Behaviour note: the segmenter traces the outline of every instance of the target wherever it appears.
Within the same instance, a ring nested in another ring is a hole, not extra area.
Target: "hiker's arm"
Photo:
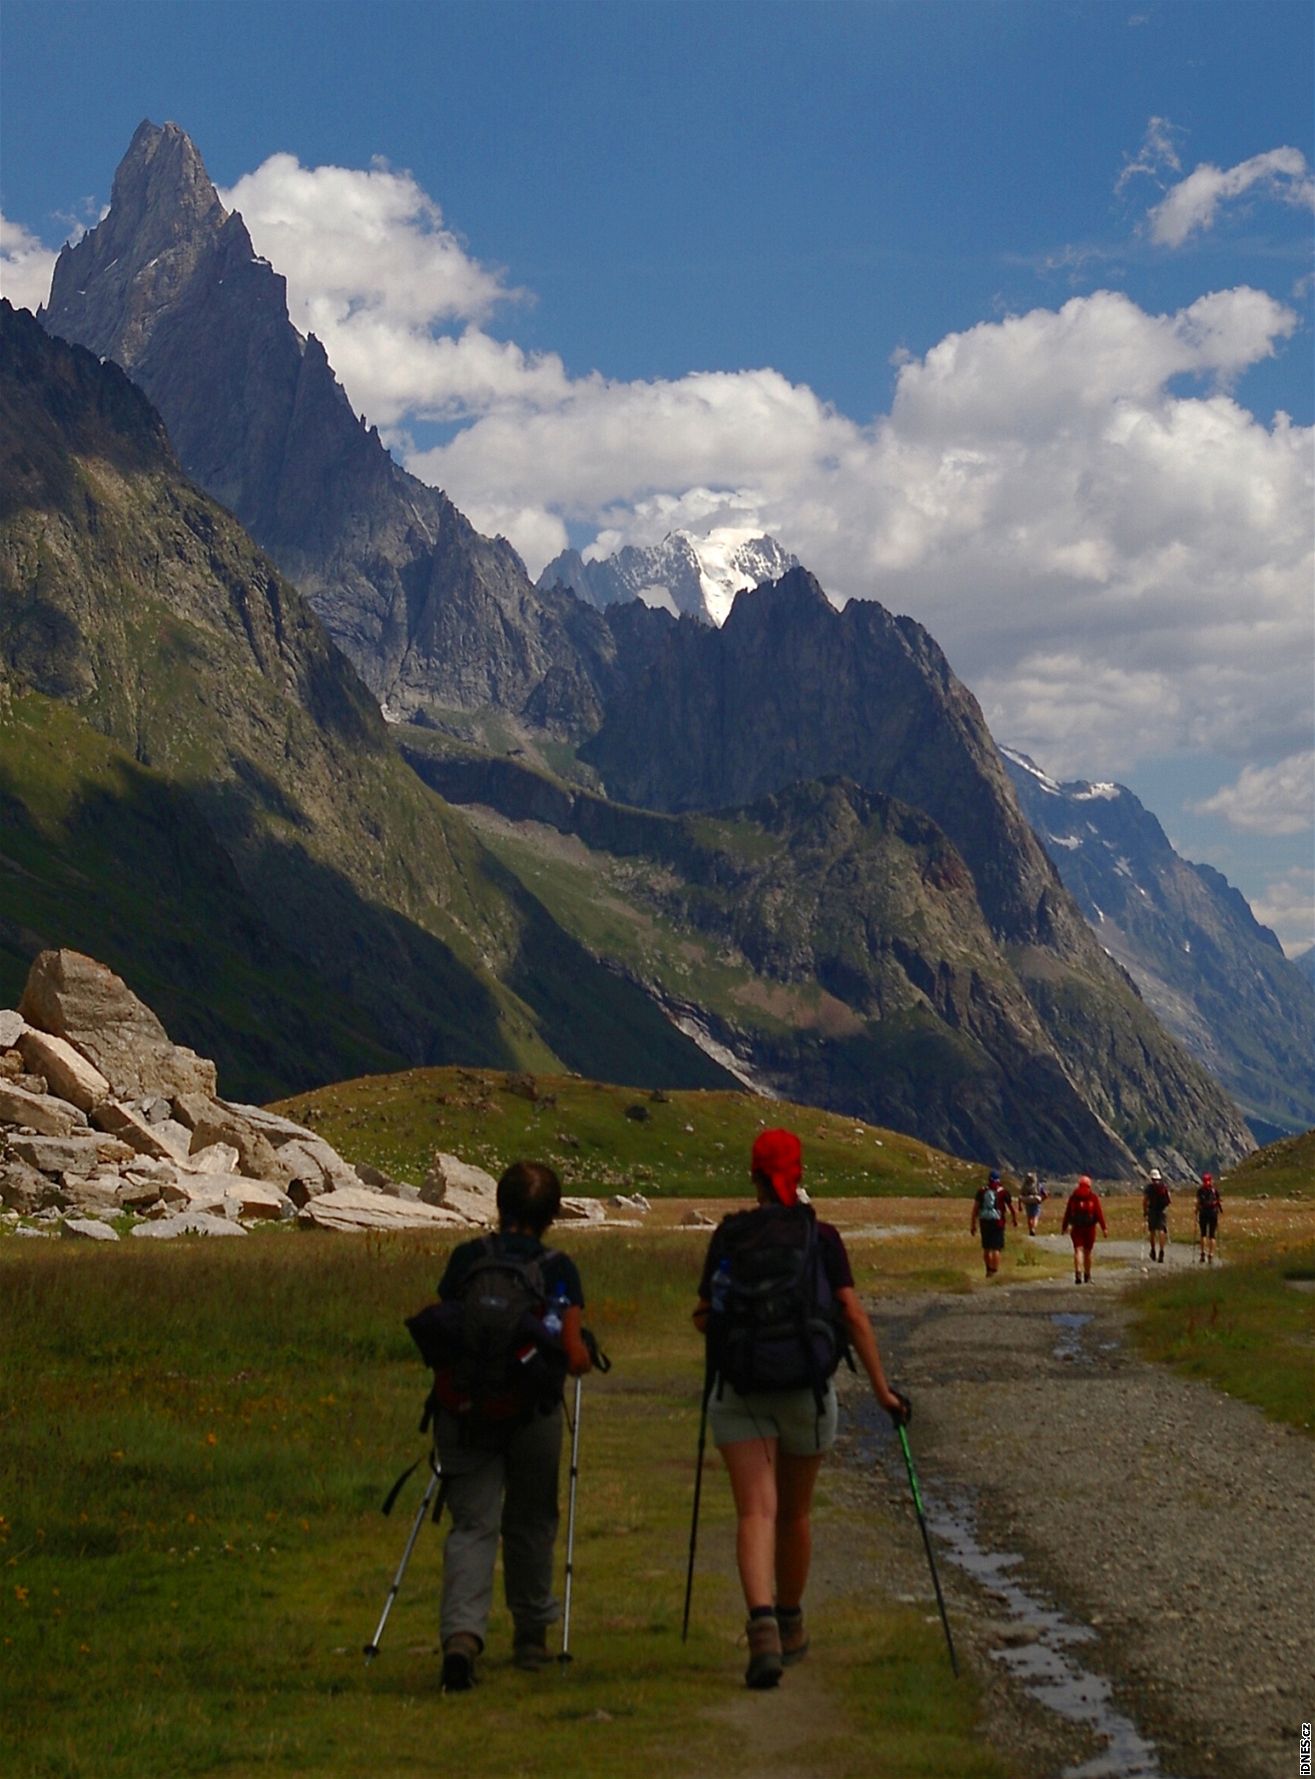
[[[592,1367],[590,1355],[582,1336],[582,1309],[576,1305],[570,1305],[564,1311],[562,1321],[562,1345],[566,1356],[568,1375],[580,1376],[588,1372]]]
[[[899,1410],[902,1400],[891,1388],[886,1379],[874,1330],[854,1287],[840,1287],[835,1294],[843,1316],[853,1350],[867,1375],[880,1406],[888,1412]]]
[[[697,1330],[702,1334],[706,1334],[708,1318],[711,1310],[710,1300],[701,1297],[698,1301],[696,1308],[692,1315],[692,1319]]]

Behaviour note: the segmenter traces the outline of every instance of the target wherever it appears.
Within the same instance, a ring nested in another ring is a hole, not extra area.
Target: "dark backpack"
[[[550,1249],[529,1260],[506,1253],[498,1236],[488,1236],[481,1243],[482,1252],[470,1264],[452,1298],[429,1305],[406,1322],[425,1362],[435,1371],[434,1401],[451,1413],[490,1423],[529,1418],[536,1410],[549,1408],[559,1399],[567,1365],[558,1330],[549,1330],[544,1319],[549,1307],[544,1269],[556,1256]]]
[[[708,1323],[710,1374],[739,1392],[812,1387],[820,1407],[827,1382],[848,1350],[842,1317],[826,1272],[814,1214],[809,1206],[766,1206],[726,1218],[721,1226],[719,1266],[712,1283],[712,1305]]]

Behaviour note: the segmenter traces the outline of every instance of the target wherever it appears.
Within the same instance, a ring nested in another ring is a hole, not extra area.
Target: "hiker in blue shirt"
[[[498,1232],[456,1247],[437,1290],[440,1304],[458,1306],[454,1326],[468,1331],[480,1308],[476,1287],[484,1279],[493,1314],[519,1291],[536,1338],[525,1338],[497,1378],[481,1377],[477,1360],[460,1358],[435,1372],[435,1440],[442,1472],[443,1502],[452,1519],[445,1545],[441,1616],[443,1691],[465,1691],[475,1684],[475,1659],[484,1649],[499,1539],[503,1550],[505,1594],[514,1625],[513,1661],[531,1672],[548,1664],[547,1631],[561,1611],[552,1589],[554,1546],[558,1523],[558,1474],[563,1429],[562,1382],[589,1371],[592,1363],[582,1330],[583,1292],[577,1267],[566,1255],[545,1248],[542,1238],[560,1210],[561,1190],[557,1174],[545,1164],[518,1161],[505,1171],[497,1186]]]

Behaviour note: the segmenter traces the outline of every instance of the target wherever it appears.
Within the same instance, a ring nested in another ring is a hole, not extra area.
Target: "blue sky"
[[[1314,936],[1310,455],[1313,11],[1307,0],[754,0],[317,4],[7,1],[0,15],[0,189],[9,294],[36,302],[49,251],[107,203],[113,171],[141,117],[179,122],[288,284],[295,321],[321,334],[352,399],[418,473],[445,486],[481,527],[511,535],[534,572],[565,541],[597,549],[715,523],[773,530],[840,597],[871,595],[924,621],[981,700],[995,732],[1061,776],[1115,777],[1137,789],[1187,854],[1218,865],[1295,950]]]

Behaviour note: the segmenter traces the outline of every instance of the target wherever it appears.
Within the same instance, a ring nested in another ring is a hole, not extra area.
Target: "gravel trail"
[[[1286,1779],[1298,1773],[1298,1726],[1315,1715],[1315,1451],[1309,1438],[1268,1422],[1255,1409],[1137,1359],[1126,1339],[1127,1311],[1119,1296],[1130,1275],[1143,1272],[1144,1251],[1130,1242],[1100,1245],[1094,1284],[1076,1290],[1071,1281],[992,1285],[960,1297],[940,1295],[873,1307],[889,1368],[915,1399],[913,1443],[958,1641],[1000,1686],[999,1741],[1017,1750],[1020,1772],[1113,1779],[1150,1773],[1164,1779]],[[1018,1584],[1074,1620],[1074,1656],[1084,1669],[1111,1682],[1110,1699],[1092,1731],[1041,1708],[1043,1611],[1019,1612]],[[850,1485],[870,1486],[861,1471],[874,1456],[885,1471],[884,1501],[909,1495],[898,1449],[851,1389]],[[921,1546],[904,1537],[889,1580],[930,1597]],[[990,1553],[1016,1552],[1022,1563],[977,1564],[977,1579],[955,1564],[952,1547],[961,1534]]]

